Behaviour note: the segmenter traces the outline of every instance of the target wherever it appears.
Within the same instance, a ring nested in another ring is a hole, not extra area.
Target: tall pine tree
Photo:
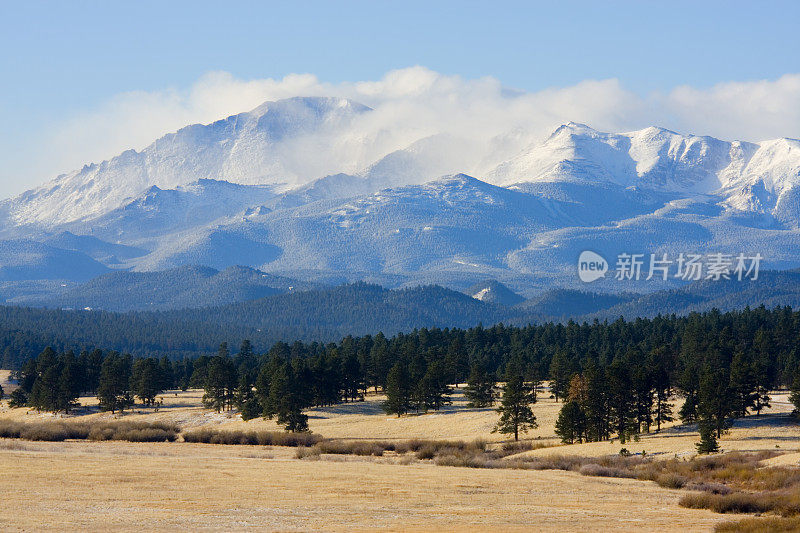
[[[396,414],[399,416],[407,413],[411,410],[412,404],[412,394],[411,381],[407,365],[402,361],[398,361],[391,369],[388,374],[385,387],[386,399],[383,404],[384,411],[389,414]]]
[[[525,383],[522,370],[516,365],[509,365],[506,372],[501,403],[497,410],[500,415],[500,419],[493,431],[505,434],[513,434],[515,441],[519,439],[519,433],[524,433],[537,426],[536,418],[530,406],[534,400],[529,386]]]

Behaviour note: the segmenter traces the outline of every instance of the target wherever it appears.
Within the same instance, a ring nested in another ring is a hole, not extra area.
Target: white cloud
[[[508,149],[545,135],[561,123],[572,120],[603,130],[620,131],[658,125],[685,132],[751,140],[785,136],[800,137],[800,75],[787,75],[775,81],[731,82],[704,89],[682,86],[664,94],[637,95],[625,89],[617,79],[587,80],[570,87],[556,87],[534,92],[512,91],[495,78],[468,79],[442,74],[419,66],[389,72],[379,80],[329,84],[309,74],[293,74],[280,79],[241,80],[225,72],[211,72],[200,78],[190,88],[120,94],[92,110],[59,124],[41,143],[48,158],[44,166],[56,174],[111,157],[128,148],[141,149],[160,136],[192,123],[206,123],[253,108],[266,101],[301,95],[326,95],[350,97],[377,110],[365,117],[354,134],[365,138],[360,155],[351,162],[336,162],[349,170],[391,150],[399,148],[425,136],[437,133],[455,134],[483,144],[513,137]],[[53,176],[38,176],[37,183]],[[324,161],[310,170],[325,167]]]
[[[695,133],[747,140],[762,140],[780,137],[800,138],[800,74],[787,74],[774,81],[765,80],[721,83],[705,90],[686,86],[676,87],[664,100],[666,108],[678,118],[680,122]]]

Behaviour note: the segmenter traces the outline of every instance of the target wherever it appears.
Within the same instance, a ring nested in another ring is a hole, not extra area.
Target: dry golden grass
[[[731,519],[708,511],[681,508],[677,503],[686,491],[667,490],[647,481],[582,476],[574,472],[446,467],[389,452],[381,457],[317,454],[299,460],[293,448],[172,443],[74,442],[50,443],[0,440],[0,468],[5,506],[0,506],[0,529],[164,529],[363,530],[370,529],[437,530],[490,529],[513,530],[711,530],[717,522]],[[355,443],[372,440],[393,441],[412,439],[463,441],[485,440],[496,448],[504,437],[491,432],[498,415],[492,409],[467,409],[459,391],[452,405],[437,413],[397,417],[381,412],[382,396],[369,395],[366,401],[308,410],[310,429],[321,436]],[[66,419],[90,423],[117,419],[176,424],[188,431],[201,429],[261,431],[279,430],[274,421],[260,419],[243,422],[235,412],[213,413],[201,407],[202,391],[172,391],[162,394],[162,409],[137,407],[121,416],[98,412],[95,398],[81,398],[82,407],[67,417],[0,405],[0,421],[37,422]],[[774,394],[773,408],[768,414],[739,421],[720,443],[725,450],[775,450],[796,452],[767,460],[786,466],[800,461],[800,426],[787,423],[790,407],[784,394]],[[697,430],[674,425],[623,445],[634,454],[643,451],[663,458],[694,455]],[[553,427],[561,405],[543,396],[534,408],[540,426],[524,437],[537,446],[558,444]],[[534,449],[520,455],[572,455],[590,457],[617,454],[622,446],[618,441]]]
[[[491,530],[545,530],[549,531],[614,530],[622,531],[709,530],[725,517],[706,511],[679,508],[680,493],[633,480],[589,478],[574,473],[551,471],[482,470],[438,467],[430,464],[399,465],[387,459],[360,459],[307,461],[294,459],[292,449],[174,443],[158,444],[0,441],[0,469],[3,473],[4,505],[0,506],[0,527],[4,530],[325,530],[337,531],[392,530],[420,531]]]

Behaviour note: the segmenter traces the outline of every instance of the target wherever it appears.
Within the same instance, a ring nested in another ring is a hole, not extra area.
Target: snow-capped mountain
[[[207,125],[193,125],[159,139],[140,152],[128,151],[115,158],[59,177],[46,185],[0,204],[1,235],[17,244],[0,246],[0,264],[14,265],[13,279],[25,278],[25,257],[31,258],[29,279],[82,279],[82,264],[94,275],[106,269],[160,270],[194,264],[223,269],[237,264],[303,279],[342,273],[348,279],[390,280],[396,286],[432,281],[463,290],[489,279],[500,280],[526,296],[548,285],[576,285],[575,260],[582,250],[590,249],[611,258],[619,252],[662,253],[760,252],[773,269],[800,265],[800,141],[788,139],[752,143],[681,134],[654,127],[627,133],[605,133],[577,123],[564,124],[542,141],[517,149],[526,137],[513,132],[484,144],[451,136],[423,134],[405,147],[384,143],[382,149],[356,125],[373,111],[355,102],[334,98],[296,98],[263,104],[256,109]],[[57,260],[44,260],[60,250],[72,254],[61,270]],[[20,250],[33,250],[34,242],[46,247],[25,255]]]
[[[599,132],[582,124],[570,123],[560,127],[543,142],[530,147],[512,159],[501,164],[487,174],[487,180],[498,185],[509,186],[533,183],[567,182],[596,184],[600,182],[645,190],[684,194],[716,194],[723,197],[725,205],[737,210],[756,212],[770,212],[776,208],[782,196],[800,183],[800,140],[781,139],[756,143],[722,141],[711,137],[679,134],[662,128],[651,127],[632,132],[618,134]]]
[[[337,146],[330,141],[356,117],[369,110],[366,106],[341,98],[294,98],[275,102],[268,102],[251,111],[232,116],[207,125],[191,125],[159,139],[140,152],[129,150],[110,160],[85,166],[81,169],[58,177],[43,187],[24,193],[7,207],[10,220],[18,224],[33,223],[56,224],[92,218],[106,213],[137,197],[150,188],[171,189],[207,178],[246,184],[296,185],[320,176],[309,162],[313,158],[303,157],[303,151],[340,149],[347,153],[346,141]]]

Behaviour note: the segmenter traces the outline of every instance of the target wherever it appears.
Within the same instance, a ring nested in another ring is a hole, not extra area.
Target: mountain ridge
[[[127,151],[103,163],[87,166],[0,204],[2,239],[25,239],[47,245],[27,263],[14,263],[24,280],[87,279],[78,269],[94,260],[107,269],[141,272],[198,264],[221,270],[236,265],[296,277],[293,272],[315,271],[352,280],[352,273],[404,277],[406,286],[434,281],[460,290],[487,279],[514,279],[515,289],[529,295],[546,285],[580,291],[574,264],[581,250],[592,249],[611,260],[620,253],[762,253],[767,269],[800,267],[800,142],[789,138],[758,142],[727,141],[654,127],[622,133],[601,132],[579,123],[563,124],[542,141],[527,143],[525,135],[514,136],[514,142],[475,143],[451,134],[420,133],[418,138],[399,147],[385,142],[381,148],[358,127],[373,111],[357,102],[336,98],[310,97],[268,102],[250,111],[204,125],[190,125],[155,141],[141,152]],[[647,292],[676,286],[676,281],[635,287],[605,279],[595,284],[603,292]],[[86,257],[42,270],[36,265],[65,251]],[[0,249],[0,264],[18,262],[10,245]],[[486,169],[475,177],[465,167]]]

